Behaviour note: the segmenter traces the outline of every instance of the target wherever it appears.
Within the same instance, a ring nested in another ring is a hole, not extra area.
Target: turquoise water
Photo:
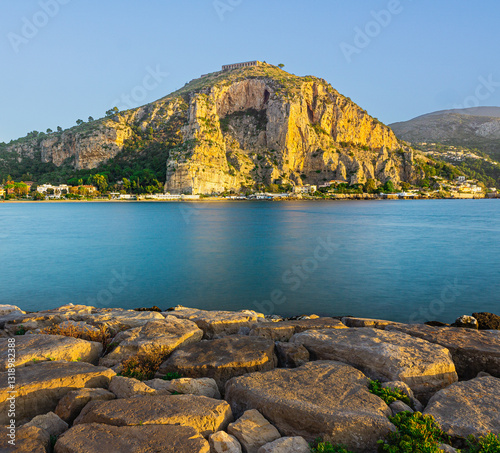
[[[54,307],[67,303],[130,308],[156,305],[165,308],[179,304],[207,309],[249,309],[286,315],[309,313],[377,317],[405,322],[435,319],[451,321],[460,315],[480,311],[500,312],[500,200],[436,200],[432,201],[318,202],[148,203],[0,203],[0,304],[14,304],[31,311]]]

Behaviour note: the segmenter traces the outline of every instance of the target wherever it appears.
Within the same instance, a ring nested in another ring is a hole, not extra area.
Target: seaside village
[[[89,184],[83,184],[76,186],[65,184],[42,184],[38,185],[32,181],[18,181],[6,180],[0,186],[0,199],[66,200],[91,199],[126,200],[196,200],[202,198],[221,198],[233,200],[248,200],[255,199],[262,200],[285,199],[318,198],[344,199],[375,198],[400,199],[439,198],[473,199],[480,198],[496,198],[500,197],[497,187],[486,188],[476,180],[469,180],[464,176],[458,176],[454,181],[435,176],[430,178],[429,188],[415,188],[397,189],[391,184],[386,184],[375,190],[367,188],[367,184],[359,184],[351,185],[347,180],[331,180],[318,185],[289,186],[284,188],[278,185],[279,181],[260,192],[244,193],[225,192],[208,195],[192,194],[146,193],[140,194],[128,193],[124,188],[122,180],[113,186],[115,190],[100,190],[97,186]]]

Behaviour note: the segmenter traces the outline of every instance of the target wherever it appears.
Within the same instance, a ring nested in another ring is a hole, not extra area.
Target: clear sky
[[[158,99],[205,73],[218,70],[222,64],[258,59],[274,64],[285,63],[285,70],[298,75],[313,75],[324,78],[343,94],[350,97],[371,114],[386,123],[405,120],[432,111],[464,106],[488,105],[500,106],[500,61],[498,57],[500,4],[497,0],[470,1],[458,0],[177,0],[1,0],[0,29],[0,141],[9,141],[31,131],[70,127],[79,119],[103,117],[105,111],[117,104],[121,107],[136,106]]]

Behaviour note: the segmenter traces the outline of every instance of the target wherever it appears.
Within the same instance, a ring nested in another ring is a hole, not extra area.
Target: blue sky
[[[474,3],[461,0],[320,0],[314,1],[238,0],[49,0],[2,0],[0,20],[0,141],[8,141],[32,130],[73,126],[77,119],[98,118],[119,101],[123,105],[137,106],[158,99],[204,73],[218,70],[222,64],[257,59],[274,64],[285,63],[285,70],[298,75],[315,75],[323,78],[374,116],[386,123],[405,120],[432,111],[463,106],[490,105],[500,106],[500,61],[498,57],[500,2],[489,0]]]

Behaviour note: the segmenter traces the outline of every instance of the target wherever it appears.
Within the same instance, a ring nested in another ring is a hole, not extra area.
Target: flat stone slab
[[[136,354],[143,354],[161,349],[163,355],[167,355],[180,346],[198,342],[203,338],[203,331],[193,322],[172,316],[168,316],[161,320],[150,321],[144,325],[118,333],[111,342],[119,344],[112,351],[100,360],[100,365],[111,367]]]
[[[109,453],[210,453],[209,443],[193,428],[181,426],[163,425],[131,426],[113,426],[104,424],[92,423],[91,424],[77,425],[62,435],[57,441],[55,448],[55,453],[87,453],[92,452]]]
[[[418,399],[426,401],[435,393],[458,380],[453,361],[448,350],[441,346],[398,332],[391,332],[370,328],[352,328],[348,329],[308,331],[295,335],[290,342],[304,345],[309,351],[312,357],[322,360],[337,360],[350,364],[359,369],[369,377],[386,381],[403,381],[412,389]]]
[[[274,342],[266,339],[246,336],[233,335],[214,340],[204,341],[181,348],[175,351],[161,366],[158,373],[159,377],[173,371],[179,373],[184,377],[196,378],[201,377],[209,377],[216,381],[222,393],[226,381],[233,377],[256,371],[266,371],[277,367],[277,358],[274,352]]]
[[[188,319],[196,323],[200,329],[204,330],[204,338],[209,339],[220,336],[227,335],[237,334],[241,327],[250,327],[258,321],[264,321],[264,315],[250,310],[245,310],[240,312],[224,311],[208,311],[189,308],[178,306],[169,311],[163,313],[164,316],[171,315],[184,319]]]
[[[465,438],[470,435],[477,437],[486,435],[490,433],[500,433],[500,379],[493,377],[481,377],[467,381],[455,383],[449,387],[438,392],[430,401],[423,414],[433,415],[441,428],[449,435],[454,438]]]
[[[239,416],[247,410],[256,409],[285,436],[301,436],[310,441],[320,437],[335,444],[342,444],[357,452],[372,452],[377,450],[377,440],[384,437],[394,428],[387,418],[392,412],[383,400],[368,391],[368,378],[358,370],[344,363],[328,361],[317,361],[308,363],[296,369],[277,369],[263,373],[255,373],[231,379],[226,385],[226,399],[230,403],[235,416]]]
[[[15,445],[13,445],[8,443],[10,439],[7,434],[10,432],[6,429],[1,431],[0,444],[0,452],[5,453],[46,453],[49,451],[50,441],[50,436],[48,432],[36,426],[25,426],[20,427],[15,430]]]
[[[111,369],[96,366],[82,362],[48,361],[17,369],[14,389],[9,388],[8,377],[8,372],[0,372],[0,424],[4,424],[8,421],[7,410],[9,403],[10,391],[16,391],[16,420],[19,424],[24,418],[29,419],[41,414],[45,414],[55,409],[60,399],[70,391],[81,388],[100,388],[107,387],[111,378],[117,374]]]
[[[358,327],[356,328],[364,327],[368,327],[375,328],[383,330],[389,325],[395,325],[400,324],[395,322],[377,319],[364,318],[354,317],[343,317],[342,321],[346,326],[351,327]]]
[[[500,378],[500,331],[489,330],[485,331],[479,331],[471,329],[448,327],[433,327],[425,325],[399,325],[397,326],[388,326],[386,330],[402,332],[442,346],[446,348],[450,351],[460,379],[471,379],[477,376],[479,372],[483,371]]]
[[[193,427],[205,437],[217,431],[225,429],[232,420],[232,414],[229,404],[225,401],[208,398],[203,396],[185,395],[156,395],[106,401],[94,401],[89,403],[75,420],[74,425],[92,423],[100,423],[117,426],[152,425],[177,425]]]
[[[55,360],[78,361],[93,363],[97,363],[103,348],[102,343],[88,341],[60,335],[54,335],[34,334],[32,335],[19,335],[15,337],[16,341],[16,367],[20,367],[31,364],[36,361]],[[8,359],[8,339],[0,339],[0,370],[3,371],[7,369]]]
[[[273,340],[274,341],[289,341],[294,334],[309,330],[330,329],[345,329],[348,327],[336,318],[317,318],[315,319],[307,319],[291,321],[259,323],[252,328],[250,332],[250,336],[257,336]]]

